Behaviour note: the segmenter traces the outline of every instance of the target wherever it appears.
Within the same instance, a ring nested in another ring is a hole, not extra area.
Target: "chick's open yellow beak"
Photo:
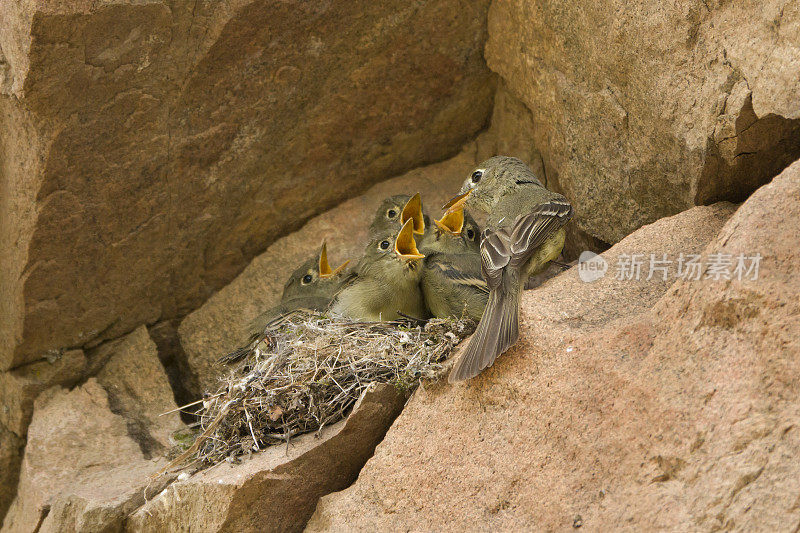
[[[323,242],[320,254],[319,262],[318,266],[319,276],[322,279],[327,279],[332,278],[339,274],[348,264],[349,260],[345,261],[342,265],[332,270],[328,261],[326,243]]]
[[[445,210],[445,216],[459,209],[463,209],[468,196],[473,192],[473,188],[464,193],[459,195],[453,198],[441,208]]]
[[[395,251],[402,259],[420,259],[425,257],[417,248],[413,230],[413,222],[410,218],[403,225],[401,230],[396,237],[395,246]]]
[[[407,220],[413,220],[413,233],[418,234],[424,234],[425,227],[422,209],[421,195],[417,193],[409,199],[401,212],[400,223],[404,225]]]
[[[438,228],[442,231],[456,236],[461,234],[464,224],[464,210],[463,207],[444,214],[440,220],[434,220],[434,221]]]

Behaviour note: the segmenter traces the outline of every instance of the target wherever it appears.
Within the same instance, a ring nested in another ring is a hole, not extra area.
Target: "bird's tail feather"
[[[486,368],[492,365],[495,359],[515,343],[519,335],[518,321],[519,291],[517,287],[501,287],[491,290],[487,304],[481,319],[466,349],[461,357],[456,363],[449,376],[448,381],[452,383],[469,379],[477,375]]]

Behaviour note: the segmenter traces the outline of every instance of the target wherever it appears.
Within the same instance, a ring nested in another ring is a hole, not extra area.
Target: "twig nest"
[[[376,383],[392,383],[404,390],[414,389],[421,379],[436,377],[454,346],[474,329],[473,322],[453,319],[432,319],[424,327],[407,322],[354,323],[343,319],[303,312],[294,314],[253,341],[240,363],[223,378],[220,389],[204,401],[199,412],[201,432],[193,445],[176,459],[175,464],[192,458],[206,465],[235,460],[238,456],[260,450],[267,446],[287,441],[293,436],[314,431],[345,418],[364,390]]]

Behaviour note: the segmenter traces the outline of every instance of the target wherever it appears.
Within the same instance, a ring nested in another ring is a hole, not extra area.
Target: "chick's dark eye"
[[[390,219],[394,219],[397,215],[397,211],[394,209],[389,209],[387,212],[387,217]]]
[[[380,249],[385,250],[389,249],[389,248],[391,244],[388,240],[383,240],[385,241],[381,241],[379,245]]]
[[[303,284],[308,284],[312,282],[313,278],[311,274],[305,274],[307,275],[303,276],[302,281]]]
[[[471,177],[471,181],[474,183],[478,183],[482,177],[483,175],[483,171],[481,170],[477,170],[472,173]]]
[[[475,232],[471,229],[468,229],[466,232],[467,238],[470,240],[474,240],[475,236]]]

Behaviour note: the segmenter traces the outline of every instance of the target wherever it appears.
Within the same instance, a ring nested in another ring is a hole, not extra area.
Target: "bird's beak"
[[[445,210],[445,216],[459,209],[463,209],[468,197],[472,193],[474,189],[469,189],[468,191],[453,198],[441,208]]]
[[[448,233],[456,236],[460,235],[464,225],[464,207],[451,211],[442,216],[441,220],[434,220],[435,223],[442,232]]]
[[[413,222],[410,218],[404,224],[401,230],[396,237],[395,246],[395,251],[400,258],[409,260],[410,259],[420,259],[425,257],[417,248],[413,230]]]
[[[332,270],[327,258],[327,250],[326,243],[323,242],[318,265],[319,277],[322,279],[327,279],[332,278],[339,274],[348,264],[349,260],[345,261],[342,265]]]
[[[418,234],[424,234],[425,226],[422,210],[422,204],[420,194],[418,193],[411,197],[402,210],[400,219],[400,223],[404,225],[407,220],[413,220],[413,233]]]

